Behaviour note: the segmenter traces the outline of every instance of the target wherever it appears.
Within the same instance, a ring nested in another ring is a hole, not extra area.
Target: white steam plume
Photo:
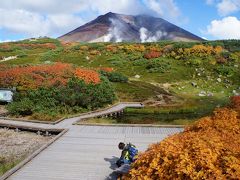
[[[163,37],[167,36],[167,33],[159,30],[159,31],[156,32],[155,35],[151,36],[150,33],[146,28],[142,27],[142,29],[141,27],[139,31],[140,35],[140,39],[142,43],[145,42],[155,42],[159,40]]]
[[[122,42],[121,34],[123,27],[122,23],[116,20],[112,19],[110,19],[111,23],[111,26],[108,31],[108,34],[104,36],[104,42],[110,42],[111,40],[115,40],[115,42]]]

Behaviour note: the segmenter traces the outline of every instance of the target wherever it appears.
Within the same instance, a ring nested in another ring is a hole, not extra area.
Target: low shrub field
[[[14,101],[7,106],[7,108],[12,115],[19,116],[29,116],[39,120],[53,120],[59,118],[64,115],[77,113],[95,109],[103,106],[107,104],[111,104],[115,98],[115,94],[110,82],[106,77],[102,76],[97,71],[72,66],[72,64],[56,63],[54,64],[46,65],[24,66],[7,67],[0,72],[0,86],[8,88],[16,87],[17,91],[14,96]]]

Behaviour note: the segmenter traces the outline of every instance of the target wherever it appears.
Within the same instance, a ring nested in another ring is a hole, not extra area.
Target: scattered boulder
[[[140,78],[140,75],[135,75],[134,77],[138,79]]]
[[[51,64],[51,61],[44,61],[44,64]]]
[[[193,87],[197,87],[197,83],[193,82],[191,82],[191,84]]]
[[[203,97],[208,95],[207,94],[206,91],[201,91],[198,95],[199,97]]]
[[[211,97],[215,95],[211,92],[208,92],[207,96]]]
[[[221,80],[222,82],[221,78],[217,78],[217,80],[220,84]]]

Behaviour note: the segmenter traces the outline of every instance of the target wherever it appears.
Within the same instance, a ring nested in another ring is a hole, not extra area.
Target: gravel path
[[[14,130],[0,129],[0,161],[7,162],[14,162],[20,160],[34,151],[39,148],[48,141],[53,137],[46,137],[38,135],[34,133],[26,132],[15,132]]]

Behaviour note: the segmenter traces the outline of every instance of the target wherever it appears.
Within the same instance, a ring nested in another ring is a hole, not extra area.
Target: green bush
[[[193,66],[200,66],[203,62],[203,60],[199,58],[193,58],[189,60],[185,63],[188,65]]]
[[[29,98],[25,97],[21,98],[23,99],[19,98],[19,101],[17,101],[8,105],[7,108],[10,113],[14,115],[31,115],[33,112],[33,108],[34,104]]]
[[[168,62],[161,61],[160,59],[154,59],[150,61],[149,61],[146,67],[148,71],[148,72],[153,73],[158,72],[163,73],[171,69],[170,63]]]
[[[110,82],[128,82],[128,77],[118,72],[112,72],[100,71],[100,74],[106,77],[107,77]]]
[[[30,90],[23,93],[18,93],[14,95],[14,102],[8,105],[8,109],[11,114],[18,115],[28,115],[32,114],[39,119],[41,119],[41,117],[46,120],[47,119],[55,118],[62,114],[69,114],[73,113],[84,112],[87,110],[93,110],[95,109],[111,103],[115,100],[115,96],[114,91],[109,81],[104,77],[101,78],[101,83],[97,84],[87,84],[83,81],[75,78],[71,79],[66,86],[58,87],[45,88],[41,88],[36,90]]]
[[[40,56],[40,61],[49,61],[54,60],[58,58],[60,53],[65,49],[61,47],[58,48],[54,50],[51,50],[44,53]]]
[[[135,60],[133,63],[133,66],[141,66],[146,65],[148,61],[147,60],[142,58],[142,59]]]
[[[233,67],[225,65],[219,65],[219,66],[215,68],[215,71],[219,74],[221,75],[230,77],[234,75],[235,73],[235,71]]]
[[[22,51],[18,50],[17,52],[16,50],[17,57],[22,58],[27,57],[29,55],[24,51]]]

